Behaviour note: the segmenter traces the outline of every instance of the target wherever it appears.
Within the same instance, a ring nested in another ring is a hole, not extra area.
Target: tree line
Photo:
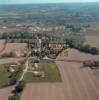
[[[95,55],[99,54],[99,49],[95,47],[93,47],[87,44],[85,44],[81,42],[77,41],[73,39],[66,39],[66,44],[70,45],[69,46],[69,47],[77,49],[80,51],[87,53],[89,53]]]

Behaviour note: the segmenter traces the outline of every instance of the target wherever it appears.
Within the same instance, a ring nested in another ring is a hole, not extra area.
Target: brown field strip
[[[7,87],[9,88],[0,89],[0,100],[8,100],[8,98],[11,94],[11,92],[13,88],[14,87]]]

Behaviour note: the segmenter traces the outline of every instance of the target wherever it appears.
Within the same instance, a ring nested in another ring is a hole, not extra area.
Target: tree
[[[25,81],[22,80],[22,82],[21,80],[15,88],[15,92],[18,93],[22,92],[25,86]]]
[[[13,57],[13,52],[8,52],[10,53],[6,53],[2,54],[2,57]]]
[[[92,47],[91,50],[90,50],[92,54],[98,54],[99,52],[97,48],[96,47]]]
[[[83,61],[83,66],[86,67],[94,68],[98,68],[99,66],[99,62],[95,61],[85,61],[84,63]]]
[[[15,77],[12,77],[9,83],[9,85],[15,85],[17,81]]]
[[[82,49],[84,52],[90,53],[91,47],[90,45],[84,45]]]
[[[95,47],[91,47],[91,46],[86,44],[86,45],[81,42],[74,40],[76,39],[70,38],[72,39],[66,39],[66,44],[70,45],[69,46],[69,47],[74,48],[86,53],[95,54],[93,55],[99,54],[99,50]]]
[[[10,95],[9,100],[20,100],[20,98],[18,94],[15,94],[11,96]]]

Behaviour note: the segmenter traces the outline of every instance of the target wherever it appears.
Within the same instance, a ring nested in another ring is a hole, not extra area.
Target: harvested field
[[[8,100],[8,98],[11,94],[11,92],[13,89],[13,87],[7,87],[9,88],[0,89],[0,100]]]
[[[5,48],[3,52],[2,51],[2,55],[3,53],[7,53],[19,50],[22,51],[26,50],[27,48],[27,44],[25,43],[7,43]]]
[[[5,46],[5,40],[0,40],[0,54],[2,52]]]
[[[73,62],[80,62],[92,60],[99,61],[99,55],[93,55],[86,53],[81,52],[75,49],[68,48],[68,49],[63,52],[58,56],[60,57],[57,57],[57,60],[63,60]],[[64,56],[65,54],[66,51],[68,54],[68,56]]]
[[[95,47],[99,48],[99,35],[87,35],[86,38],[86,44],[89,44],[93,46],[94,47]]]
[[[88,68],[82,68],[82,64],[77,60],[81,61],[88,60],[92,59],[99,60],[99,56],[94,56],[85,54],[78,51],[74,49],[68,49],[69,55],[70,56],[65,57],[64,58],[63,53],[56,59],[59,59],[64,61],[56,61],[56,63],[60,71],[62,78],[62,82],[60,83],[29,83],[26,87],[22,95],[22,96],[21,100],[54,100],[99,100],[99,80],[95,76],[92,70]]]
[[[23,29],[15,28],[0,28],[0,33],[12,33],[13,34],[15,32],[19,32],[23,31]]]
[[[99,69],[94,69],[93,72],[94,74],[97,78],[98,80],[99,76]]]

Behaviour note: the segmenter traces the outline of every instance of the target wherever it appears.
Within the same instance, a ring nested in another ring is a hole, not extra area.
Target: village
[[[66,48],[66,43],[64,42],[60,42],[60,44],[58,40],[58,42],[50,41],[50,43],[43,43],[43,41],[37,37],[38,38],[34,40],[36,41],[31,41],[30,39],[29,43],[22,43],[10,42],[3,40],[0,41],[1,43],[0,58],[4,60],[4,61],[0,63],[3,64],[4,67],[7,71],[8,75],[11,74],[7,80],[9,82],[5,83],[2,83],[1,81],[1,87],[7,85],[13,85],[17,83],[18,81],[23,80],[26,74],[27,73],[29,73],[31,78],[32,75],[34,78],[29,80],[30,81],[40,81],[40,80],[44,81],[44,77],[45,77],[45,81],[57,81],[61,80],[60,78],[52,79],[51,78],[46,80],[46,73],[43,71],[47,69],[44,69],[43,67],[40,68],[41,65],[42,67],[45,62],[46,66],[50,66],[53,65],[54,68],[57,65],[54,62],[54,61],[60,52]],[[56,71],[56,78],[58,75],[58,71]],[[49,62],[48,65],[47,65],[47,61]],[[50,77],[50,73],[48,77]],[[29,79],[28,78],[25,79],[27,80]],[[57,69],[56,67],[55,71]],[[23,67],[20,67],[21,66]]]
[[[5,100],[7,99],[12,100],[17,98],[18,100],[22,99],[23,100],[28,100],[29,95],[27,96],[30,89],[33,86],[37,87],[37,91],[35,88],[35,90],[38,94],[39,89],[42,90],[42,87],[44,87],[44,91],[43,92],[47,91],[48,92],[45,88],[50,87],[53,82],[53,87],[57,89],[52,91],[57,91],[61,86],[61,89],[66,89],[65,82],[67,85],[65,77],[69,76],[68,70],[72,70],[70,71],[76,70],[74,73],[75,76],[70,78],[70,80],[73,80],[74,83],[73,78],[77,77],[79,73],[77,72],[77,75],[75,75],[77,70],[79,70],[80,73],[84,68],[85,72],[79,75],[82,75],[86,74],[87,70],[92,77],[94,74],[96,78],[98,77],[99,61],[99,52],[97,48],[84,43],[83,37],[79,35],[73,36],[75,35],[64,37],[63,33],[60,35],[55,36],[55,34],[50,32],[51,33],[46,34],[47,31],[43,33],[40,29],[39,32],[33,30],[32,31],[30,27],[28,31],[25,31],[27,30],[21,32],[7,33],[0,34],[1,39],[0,40],[0,81],[0,87],[3,92],[2,92],[0,96],[4,95],[6,93],[4,90],[8,89],[10,92],[6,94],[8,95],[1,97]],[[59,97],[58,92],[55,92],[53,98],[53,100],[54,100],[54,96]],[[38,89],[38,84],[41,85],[42,83],[46,85],[45,86],[40,86]],[[81,87],[86,88],[88,84],[87,80],[86,85]],[[72,84],[68,87],[70,88],[75,84]],[[62,100],[65,100],[65,93]],[[37,100],[41,98],[40,94]],[[37,98],[36,94],[33,98]],[[45,98],[43,93],[42,98]],[[90,87],[92,86],[92,89],[93,87],[90,83]],[[98,86],[95,83],[94,86]],[[31,98],[29,100],[32,100],[32,96]],[[93,89],[93,91],[97,91],[95,90]],[[16,92],[11,92],[13,91],[15,91]],[[50,88],[49,91],[51,91]],[[76,93],[78,93],[77,90]],[[91,76],[90,78],[91,81]],[[80,82],[79,85],[81,84]],[[90,93],[92,92],[91,90]]]

